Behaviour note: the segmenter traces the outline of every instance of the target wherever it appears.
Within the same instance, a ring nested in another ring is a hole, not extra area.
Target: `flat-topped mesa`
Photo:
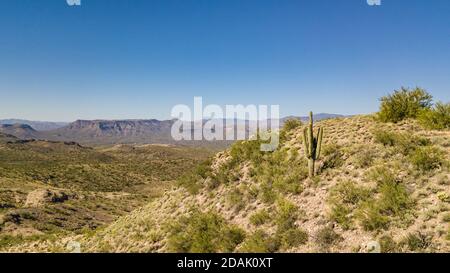
[[[323,134],[323,129],[319,127],[316,138],[314,135],[313,120],[313,114],[314,113],[310,112],[310,119],[309,126],[304,129],[303,136],[303,140],[305,152],[305,156],[308,160],[309,172],[309,177],[314,177],[315,173],[315,162],[320,156]]]

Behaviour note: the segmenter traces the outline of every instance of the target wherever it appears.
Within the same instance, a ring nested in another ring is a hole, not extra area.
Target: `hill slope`
[[[303,156],[302,127],[282,132],[282,144],[275,153],[260,153],[258,141],[235,143],[231,149],[217,155],[213,161],[200,167],[193,173],[181,179],[179,185],[148,205],[133,212],[94,234],[68,237],[55,242],[47,241],[32,245],[23,245],[14,249],[22,251],[66,251],[65,244],[71,240],[80,241],[83,251],[96,252],[309,252],[367,252],[375,240],[379,243],[383,252],[450,252],[450,174],[449,169],[450,131],[425,131],[413,121],[391,124],[377,123],[370,115],[347,118],[324,120],[316,124],[325,128],[323,154],[318,163],[319,174],[313,179],[307,178],[307,165]]]
[[[32,128],[31,126],[24,124],[1,124],[0,127],[0,132],[6,134],[12,135],[18,138],[23,139],[35,139],[40,137],[40,133]]]
[[[30,140],[22,140],[0,133],[0,248],[38,239],[84,232],[100,227],[141,206],[161,195],[182,174],[210,155],[210,151],[185,147],[150,145],[118,145],[110,147],[93,149],[71,142],[57,142]]]

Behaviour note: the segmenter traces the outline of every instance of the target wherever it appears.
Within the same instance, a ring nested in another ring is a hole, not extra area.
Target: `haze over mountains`
[[[65,126],[69,124],[68,122],[58,122],[38,121],[33,121],[21,119],[2,119],[4,120],[0,120],[0,125],[4,125],[4,124],[8,125],[17,124],[24,124],[30,126],[34,129],[38,131],[45,131],[57,129]]]
[[[140,143],[150,144],[154,143],[165,144],[171,144],[175,143],[171,136],[171,128],[175,120],[138,119],[136,120],[80,120],[70,123],[46,122],[11,119],[6,120],[0,120],[0,132],[6,134],[12,135],[21,139],[43,139],[53,141],[73,141],[89,145],[98,145]],[[236,131],[241,130],[248,132],[248,125],[252,121],[239,121],[236,125]],[[339,117],[342,115],[321,113],[314,116],[316,120]],[[304,120],[308,117],[297,117],[291,116],[280,119],[280,125],[289,119],[299,119]],[[224,128],[215,128],[224,131],[232,129],[225,124]],[[225,145],[229,142],[223,141]]]

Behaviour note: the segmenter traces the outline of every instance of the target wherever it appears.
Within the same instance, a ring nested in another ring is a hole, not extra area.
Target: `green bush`
[[[450,129],[450,103],[445,103],[439,102],[431,109],[426,109],[421,111],[418,117],[419,123],[426,128],[430,129],[439,130]]]
[[[392,122],[396,123],[405,119],[410,118],[416,118],[422,110],[430,108],[432,104],[432,96],[424,90],[420,88],[411,89],[403,88],[402,86],[401,90],[395,90],[394,93],[383,97],[379,100],[381,100],[380,110],[378,114],[378,119],[383,122]]]
[[[302,122],[300,120],[296,119],[288,119],[284,124],[281,130],[280,131],[280,141],[283,142],[287,140],[287,134],[294,130],[301,127],[302,126]]]
[[[380,244],[382,254],[383,253],[397,253],[399,252],[399,248],[398,245],[391,236],[387,235],[384,235],[378,240]]]
[[[426,138],[417,136],[412,136],[411,134],[403,133],[399,133],[391,132],[383,130],[378,130],[373,133],[376,142],[383,144],[385,146],[395,147],[399,152],[405,155],[409,154],[419,147],[423,146],[427,146],[431,144],[430,140]]]
[[[212,175],[212,170],[211,166],[212,162],[211,159],[209,159],[196,166],[193,170],[182,176],[177,180],[177,184],[185,188],[189,193],[193,194],[197,194],[203,186],[201,182]]]
[[[365,149],[353,156],[353,157],[352,161],[355,166],[359,168],[365,168],[371,166],[373,162],[376,157],[376,153],[373,149],[369,149],[363,148]]]
[[[303,230],[295,228],[291,228],[280,235],[281,240],[281,244],[283,248],[287,249],[301,245],[307,243],[308,239],[308,233]]]
[[[386,229],[389,225],[390,220],[388,216],[383,215],[379,207],[375,202],[371,201],[372,202],[367,202],[362,205],[357,212],[356,215],[365,231],[371,231],[383,229]]]
[[[383,165],[384,166],[377,166],[369,170],[367,174],[367,179],[368,179],[377,183],[377,187],[378,186],[385,184],[392,184],[398,181],[396,174],[390,169],[387,167]]]
[[[332,190],[332,194],[335,199],[345,204],[349,204],[354,205],[358,204],[359,202],[367,200],[371,195],[370,189],[363,187],[358,186],[355,182],[351,181],[346,181],[339,184]]]
[[[337,185],[332,189],[330,194],[331,210],[330,219],[341,225],[342,229],[350,229],[352,222],[351,215],[354,209],[358,207],[360,203],[370,198],[371,194],[371,190],[367,188],[358,186],[354,182],[350,181],[346,181]]]
[[[260,226],[270,221],[271,220],[270,215],[267,211],[268,210],[261,210],[257,212],[256,212],[250,216],[250,223],[251,223],[256,226]]]
[[[199,176],[198,176],[193,173],[189,173],[180,177],[177,181],[177,183],[178,185],[183,187],[191,194],[197,194],[202,187],[199,180],[200,179]]]
[[[227,201],[229,205],[235,209],[235,212],[239,212],[240,211],[246,206],[246,202],[245,195],[239,188],[235,188],[229,192],[227,196]]]
[[[397,133],[391,132],[384,130],[377,130],[373,132],[373,134],[375,141],[385,146],[391,146],[391,147],[395,146],[398,141],[398,137],[399,138]]]
[[[377,167],[371,170],[368,175],[368,178],[377,182],[376,192],[379,194],[368,199],[357,210],[356,215],[364,229],[370,231],[375,230],[386,229],[391,221],[393,217],[403,218],[406,212],[413,207],[414,203],[410,198],[405,186],[399,181],[397,179],[394,173],[385,167]]]
[[[450,213],[448,213],[444,215],[443,218],[443,222],[448,223],[450,223]]]
[[[242,246],[239,250],[239,252],[246,253],[272,253],[277,251],[281,247],[281,243],[279,239],[271,236],[261,230],[257,230],[257,231],[245,240],[242,244]]]
[[[385,215],[401,216],[403,212],[411,207],[413,203],[410,199],[405,187],[402,183],[394,182],[384,183],[379,186],[379,190],[380,196],[378,203],[380,209]]]
[[[302,126],[302,122],[298,119],[288,119],[284,124],[282,130],[288,132],[294,129],[298,128]]]
[[[271,182],[262,182],[259,189],[259,193],[258,195],[261,200],[262,201],[267,204],[273,204],[276,200],[278,196],[278,194],[274,191],[272,185],[269,183]]]
[[[424,172],[430,171],[438,168],[442,166],[444,162],[443,156],[443,152],[439,148],[433,147],[420,147],[413,152],[409,157],[410,162],[418,169]]]
[[[335,144],[330,144],[332,145],[325,145],[322,149],[323,160],[323,164],[321,168],[322,170],[334,168],[338,168],[344,164],[343,155],[343,154],[340,147],[339,146]]]
[[[233,252],[237,246],[245,239],[245,232],[237,227],[227,224],[223,218],[213,212],[205,213],[195,211],[189,216],[184,216],[180,218],[178,222],[169,226],[168,248],[170,252],[208,253],[221,252]]]
[[[347,205],[346,205],[339,203],[334,203],[331,208],[330,219],[331,220],[339,224],[342,228],[346,230],[350,228],[352,224],[352,219],[350,215],[352,213],[352,209]]]
[[[277,226],[277,230],[281,233],[287,230],[294,228],[296,228],[296,222],[298,218],[299,214],[298,207],[292,203],[288,201],[284,200],[279,200],[277,206],[277,215],[275,219],[275,222]]]
[[[402,245],[406,245],[410,251],[423,251],[427,249],[432,246],[432,236],[430,236],[419,232],[417,233],[411,233],[407,235],[401,243]]]
[[[320,247],[325,249],[342,240],[342,237],[334,231],[334,229],[330,227],[326,227],[321,229],[316,233],[316,242]]]

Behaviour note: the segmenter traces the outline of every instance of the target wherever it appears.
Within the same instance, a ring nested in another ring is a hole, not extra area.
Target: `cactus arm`
[[[308,158],[310,153],[309,150],[309,145],[307,135],[308,135],[307,130],[307,128],[305,128],[303,132],[303,141],[305,152],[306,157]]]
[[[310,121],[308,130],[309,146],[309,156],[312,157],[313,157],[315,153],[314,146],[315,144],[313,132],[313,114],[314,113],[310,112]]]
[[[324,130],[323,128],[319,128],[319,130],[317,140],[316,157],[317,160],[320,157],[322,144],[323,134]]]

